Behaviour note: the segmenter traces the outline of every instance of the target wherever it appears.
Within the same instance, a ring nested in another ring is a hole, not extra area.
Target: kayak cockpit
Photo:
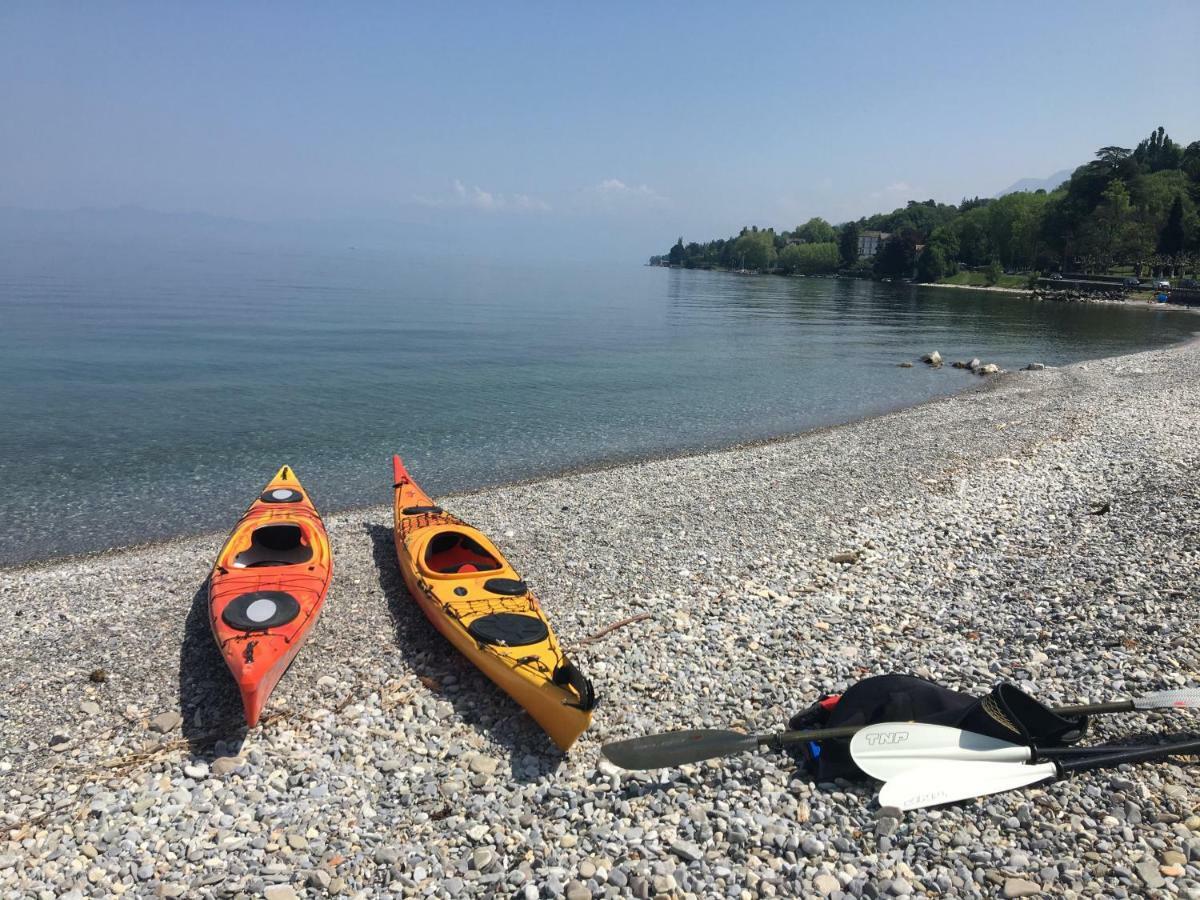
[[[250,531],[248,545],[233,555],[232,568],[243,568],[296,565],[312,560],[313,549],[303,528],[296,523],[263,525]]]
[[[497,553],[469,533],[454,529],[446,529],[435,534],[427,543],[421,558],[423,569],[431,576],[444,576],[476,573],[500,570],[504,565]]]

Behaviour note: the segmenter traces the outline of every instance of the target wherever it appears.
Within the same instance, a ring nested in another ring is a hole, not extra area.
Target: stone
[[[675,879],[671,874],[665,874],[663,875],[658,875],[653,878],[653,886],[656,893],[661,894],[666,894],[675,890],[677,886]]]
[[[984,376],[996,374],[1000,372],[999,366],[993,363],[989,363],[981,366],[976,369],[977,374]]]
[[[495,774],[500,764],[498,759],[480,754],[471,758],[469,765],[470,771],[476,774],[489,775]]]
[[[399,849],[388,847],[380,847],[375,850],[373,857],[376,864],[383,865],[394,865],[399,859]]]
[[[1040,371],[1046,368],[1043,363],[1031,363],[1024,367],[1024,371]]]
[[[591,900],[592,896],[592,891],[585,885],[578,881],[570,881],[566,886],[565,896],[567,900]]]
[[[827,873],[823,873],[816,876],[813,881],[813,885],[816,891],[823,896],[827,896],[836,891],[841,890],[841,884],[837,878]]]
[[[1151,860],[1144,860],[1135,866],[1138,875],[1148,888],[1155,889],[1165,886],[1166,882],[1159,870],[1158,864]]]
[[[307,881],[309,886],[320,890],[328,891],[331,885],[333,879],[329,872],[323,869],[316,869],[309,874]]]
[[[195,761],[192,763],[184,765],[183,770],[184,774],[188,777],[196,780],[207,778],[209,771],[208,765],[202,761]]]
[[[912,362],[906,362],[901,362],[897,364],[898,367],[905,368],[913,368],[914,366]]]
[[[264,900],[300,900],[294,888],[285,884],[281,885],[277,884],[266,887],[263,892]]]
[[[215,776],[224,776],[232,773],[246,761],[240,757],[234,756],[232,757],[219,757],[212,762],[210,770]]]
[[[167,711],[156,716],[150,721],[149,726],[151,730],[161,734],[169,733],[179,727],[182,723],[182,717],[178,711]]]
[[[94,717],[100,714],[101,709],[99,704],[93,701],[85,701],[80,704],[79,710],[89,717]]]
[[[1034,896],[1042,892],[1042,885],[1026,879],[1013,877],[1005,879],[1002,891],[1003,897],[1008,898],[1016,898]]]
[[[921,361],[935,367],[940,367],[943,361],[939,352],[935,350],[926,354],[921,357]]]
[[[287,834],[286,839],[288,846],[294,850],[303,850],[308,848],[309,844],[307,839],[301,834],[292,832]]]
[[[685,862],[694,862],[700,860],[703,856],[701,849],[695,844],[684,841],[675,841],[670,844],[670,852],[681,859]]]

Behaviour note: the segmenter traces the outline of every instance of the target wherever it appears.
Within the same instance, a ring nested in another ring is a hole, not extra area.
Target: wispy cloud
[[[871,198],[876,199],[887,197],[895,197],[899,195],[907,195],[911,197],[919,191],[906,181],[901,180],[890,184],[880,190],[874,191],[870,194]]]
[[[667,203],[669,199],[645,184],[635,185],[630,185],[617,178],[608,178],[586,189],[587,193],[603,197],[624,200],[637,200],[655,203]]]
[[[436,197],[418,196],[413,197],[414,202],[424,206],[474,209],[486,212],[514,211],[519,212],[548,212],[552,207],[543,200],[524,193],[505,194],[485,190],[477,185],[469,187],[460,180],[456,178],[452,184],[452,189],[448,194]]]

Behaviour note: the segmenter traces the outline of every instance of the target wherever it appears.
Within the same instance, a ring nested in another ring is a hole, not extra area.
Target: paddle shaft
[[[1056,762],[1060,774],[1068,772],[1081,771],[1113,767],[1123,764],[1154,760],[1176,755],[1186,755],[1200,752],[1200,739],[1196,739],[1172,744],[1124,751],[1078,759]]]
[[[778,749],[803,742],[852,737],[865,726],[850,725],[810,731],[788,731],[762,736],[759,740],[760,746]],[[1134,711],[1137,708],[1133,699],[1101,703],[1056,707],[1053,711],[1062,716],[1094,715]]]

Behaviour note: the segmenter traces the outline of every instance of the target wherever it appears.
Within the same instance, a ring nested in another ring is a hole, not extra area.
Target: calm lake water
[[[1034,361],[1058,364],[1180,341],[1199,321],[1180,312],[1041,304],[998,295],[812,278],[749,277],[653,268],[514,267],[403,262],[348,250],[330,255],[183,251],[34,260],[7,259],[0,272],[0,564],[230,526],[279,464],[291,463],[323,511],[390,501],[389,455],[398,450],[418,480],[435,495],[611,460],[722,445],[794,432],[919,402],[976,384],[976,377],[951,369],[897,369],[896,363],[937,347],[948,358],[977,356],[1012,368]]]

